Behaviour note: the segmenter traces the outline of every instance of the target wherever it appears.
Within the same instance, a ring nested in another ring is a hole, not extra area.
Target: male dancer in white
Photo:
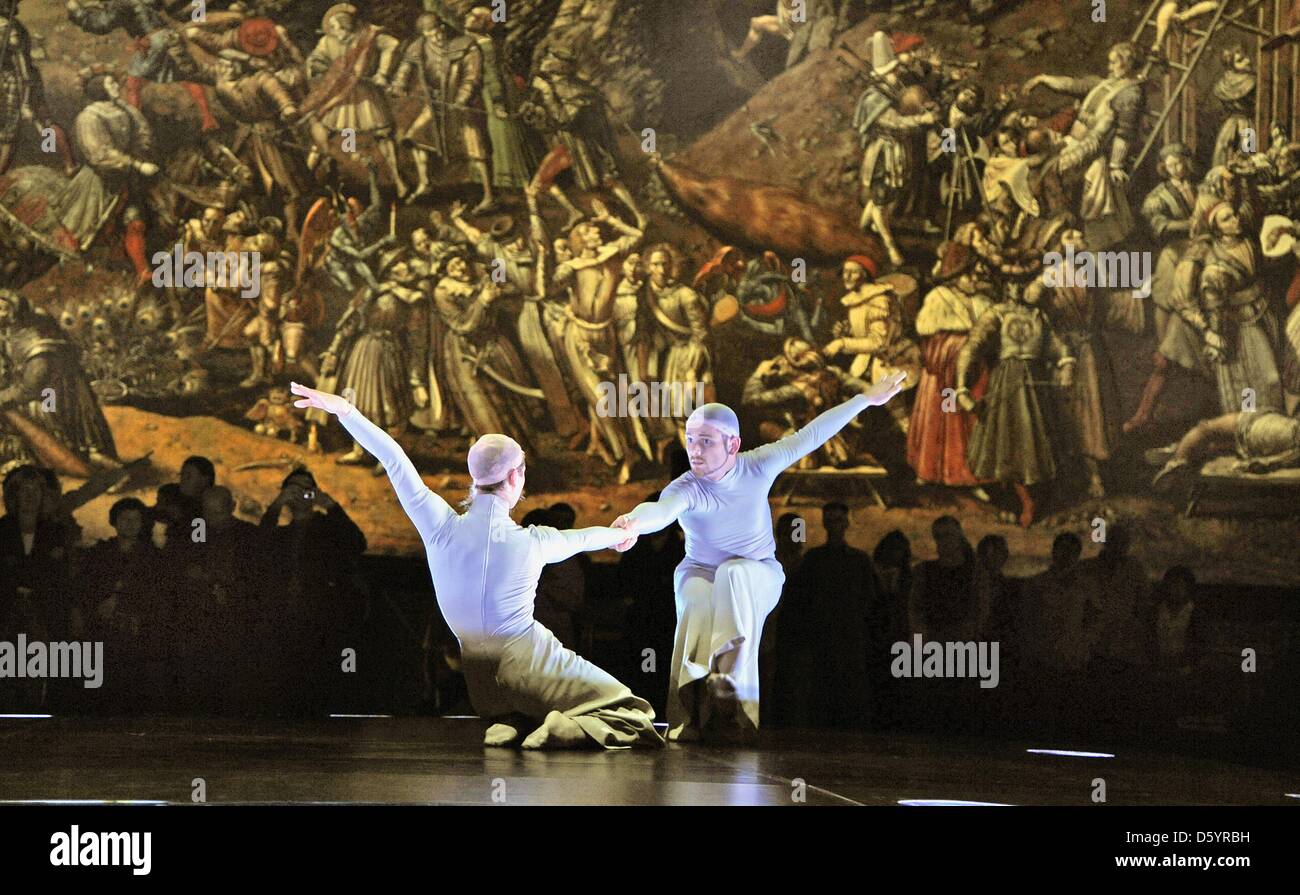
[[[383,464],[400,502],[423,539],[439,608],[460,643],[471,703],[482,718],[494,721],[485,733],[485,746],[508,746],[519,738],[523,721],[539,725],[521,743],[524,749],[575,747],[593,742],[608,748],[663,744],[653,726],[654,709],[612,676],[574,653],[532,617],[536,588],[544,564],[563,561],[581,551],[631,547],[637,535],[624,529],[596,527],[565,531],[543,526],[520,527],[509,515],[525,487],[524,451],[512,438],[497,434],[483,435],[470,449],[467,461],[473,484],[468,512],[460,515],[422,482],[416,468],[394,440],[342,397],[294,383],[290,386],[299,408],[317,408],[336,415],[352,437]]]
[[[777,560],[768,494],[779,473],[821,446],[868,406],[883,405],[899,391],[907,374],[900,372],[885,377],[872,388],[819,415],[795,434],[741,454],[738,418],[728,406],[711,402],[695,409],[687,420],[686,439],[691,468],[664,488],[658,501],[643,503],[612,523],[641,535],[655,532],[679,519],[686,536],[686,556],[674,573],[677,623],[668,697],[669,740],[720,739],[753,739],[759,725],[759,680],[758,653],[764,621],[780,598],[785,576]]]

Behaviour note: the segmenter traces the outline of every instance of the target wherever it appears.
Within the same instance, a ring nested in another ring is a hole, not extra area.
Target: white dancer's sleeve
[[[857,394],[840,404],[822,413],[796,432],[775,442],[761,446],[750,453],[751,458],[768,478],[773,479],[790,466],[823,445],[870,405],[866,395]]]
[[[641,503],[625,515],[637,524],[637,534],[650,534],[661,530],[676,521],[680,516],[691,508],[691,501],[685,487],[674,482],[664,488],[659,499],[655,501]]]
[[[362,447],[381,462],[404,510],[426,542],[455,513],[448,503],[424,484],[415,466],[394,439],[353,407],[349,412],[338,417],[343,426]]]
[[[630,535],[629,531],[607,527],[590,527],[579,529],[561,530],[547,526],[530,526],[530,533],[538,542],[541,548],[543,561],[548,564],[561,562],[581,552],[595,551],[612,548],[627,539]]]

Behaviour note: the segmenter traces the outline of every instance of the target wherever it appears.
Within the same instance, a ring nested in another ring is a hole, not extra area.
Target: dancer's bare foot
[[[583,744],[586,739],[586,734],[577,722],[558,711],[550,711],[541,726],[531,733],[522,743],[522,748],[531,750],[573,748]]]
[[[483,742],[484,746],[495,747],[503,747],[512,744],[520,735],[518,729],[510,725],[502,723],[494,723],[486,731]]]

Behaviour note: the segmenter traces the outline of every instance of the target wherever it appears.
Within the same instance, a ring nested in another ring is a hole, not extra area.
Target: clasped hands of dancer
[[[340,395],[314,389],[296,382],[291,382],[290,391],[301,399],[294,401],[294,407],[301,409],[313,408],[321,410],[342,418],[353,412],[354,408],[350,401]],[[634,524],[622,517],[610,526],[630,531],[628,538],[613,547],[618,552],[624,552],[634,545],[638,537]],[[616,524],[621,520],[625,524]]]

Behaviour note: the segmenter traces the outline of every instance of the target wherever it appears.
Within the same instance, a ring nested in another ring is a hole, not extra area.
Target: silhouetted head
[[[931,532],[935,543],[939,561],[946,565],[958,565],[967,561],[970,556],[971,550],[960,523],[954,516],[944,515],[935,519],[931,526]]]
[[[843,546],[849,523],[849,513],[848,508],[843,502],[833,501],[825,504],[822,509],[822,519],[827,538],[827,545]]]
[[[554,527],[561,530],[569,530],[573,528],[576,522],[576,512],[572,506],[566,503],[561,502],[553,505],[548,509],[552,516]]]
[[[1000,573],[1009,558],[1009,551],[1006,538],[1001,535],[991,534],[983,537],[978,543],[976,550],[976,555],[981,567],[995,573]]]
[[[318,486],[313,474],[305,467],[298,467],[291,471],[282,482],[281,491],[294,519],[308,519],[316,500]]]
[[[179,481],[180,491],[187,498],[196,499],[200,497],[205,490],[215,484],[216,475],[214,466],[210,459],[203,456],[195,455],[187,458],[181,466]]]
[[[120,541],[131,542],[139,540],[145,529],[145,523],[149,516],[149,510],[143,502],[133,497],[121,498],[113,504],[109,513],[109,520]]]
[[[1057,535],[1053,542],[1052,549],[1052,567],[1059,570],[1071,567],[1078,561],[1082,551],[1082,541],[1075,533],[1065,532]]]
[[[912,553],[909,540],[902,530],[894,529],[887,533],[880,541],[873,552],[873,560],[877,566],[885,566],[905,569],[910,567],[912,560]]]

